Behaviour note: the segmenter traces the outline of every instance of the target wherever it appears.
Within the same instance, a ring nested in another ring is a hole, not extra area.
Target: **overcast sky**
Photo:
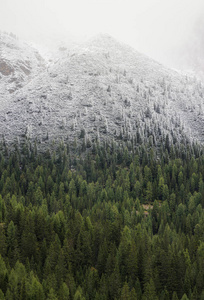
[[[204,0],[0,0],[0,30],[10,31],[25,39],[37,41],[48,35],[62,33],[67,34],[91,36],[101,32],[108,33],[121,40],[131,45],[141,52],[163,62],[171,62],[176,51],[183,44],[187,41],[192,34],[196,21],[204,13]]]

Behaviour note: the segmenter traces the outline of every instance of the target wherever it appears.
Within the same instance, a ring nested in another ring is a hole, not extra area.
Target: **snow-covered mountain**
[[[44,66],[44,61],[36,49],[33,48],[27,44],[18,40],[18,38],[14,35],[0,32],[0,91],[1,101],[11,97],[6,97],[10,94],[12,94],[26,85],[31,79],[42,71]]]
[[[11,141],[16,137],[26,136],[32,139],[38,138],[42,143],[48,143],[54,139],[68,138],[72,140],[76,137],[94,138],[95,136],[104,137],[129,139],[134,136],[145,138],[151,137],[156,140],[168,134],[170,139],[181,139],[183,134],[196,138],[200,141],[204,142],[204,89],[202,83],[195,78],[183,75],[178,72],[167,68],[147,57],[139,53],[131,47],[119,42],[107,35],[100,35],[72,50],[60,49],[58,58],[50,61],[43,70],[44,61],[37,55],[38,52],[24,45],[19,47],[19,41],[8,37],[1,37],[1,47],[3,55],[3,64],[5,61],[8,67],[3,68],[0,83],[1,102],[5,104],[0,107],[0,126],[1,132],[7,140]],[[24,78],[23,83],[20,89],[16,88],[9,93],[3,92],[9,89],[14,74],[18,74],[19,78]],[[24,68],[30,72],[27,79],[27,75]]]

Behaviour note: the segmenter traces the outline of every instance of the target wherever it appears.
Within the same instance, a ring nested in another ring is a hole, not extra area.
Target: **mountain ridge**
[[[96,137],[117,139],[126,136],[127,140],[139,133],[143,136],[147,126],[155,139],[159,139],[158,128],[165,137],[167,133],[172,141],[174,135],[179,140],[184,133],[191,139],[197,138],[200,142],[204,141],[204,134],[202,129],[204,120],[203,110],[204,106],[203,99],[204,92],[202,83],[193,78],[182,75],[177,71],[166,68],[153,60],[141,54],[129,46],[122,43],[107,35],[100,35],[91,40],[71,50],[65,50],[60,54],[58,60],[54,59],[31,78],[23,87],[12,94],[5,96],[7,105],[0,110],[1,131],[6,139],[12,141],[14,137],[26,136],[32,139],[38,139],[42,144],[50,143],[54,138],[75,140],[83,132],[84,139],[92,139]]]

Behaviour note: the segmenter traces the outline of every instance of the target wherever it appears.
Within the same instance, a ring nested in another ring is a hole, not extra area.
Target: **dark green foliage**
[[[81,148],[77,146],[80,142],[68,145],[60,144],[55,152],[48,151],[44,154],[38,154],[37,147],[26,144],[19,150],[12,151],[5,145],[1,145],[0,162],[0,299],[57,299],[112,300],[116,299],[149,300],[204,299],[204,164],[203,149],[197,145],[172,144],[168,135],[163,137],[163,143],[156,148],[153,141],[143,144],[138,131],[136,145],[134,140],[118,144],[105,142],[100,145],[98,141],[88,147],[84,147],[83,154],[79,155]],[[77,151],[74,155],[70,150],[72,148]]]

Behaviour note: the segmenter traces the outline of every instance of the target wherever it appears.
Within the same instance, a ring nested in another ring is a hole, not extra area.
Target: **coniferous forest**
[[[38,147],[27,140],[22,145],[17,143],[11,149],[5,141],[1,143],[0,156],[0,299],[27,300],[25,299],[42,300],[66,299],[75,300],[185,300],[204,300],[204,155],[203,148],[197,144],[184,142],[170,142],[167,136],[162,143],[156,145],[151,141],[144,143],[132,139],[129,143],[123,142],[88,141],[69,143],[62,142],[45,152],[39,151]]]

